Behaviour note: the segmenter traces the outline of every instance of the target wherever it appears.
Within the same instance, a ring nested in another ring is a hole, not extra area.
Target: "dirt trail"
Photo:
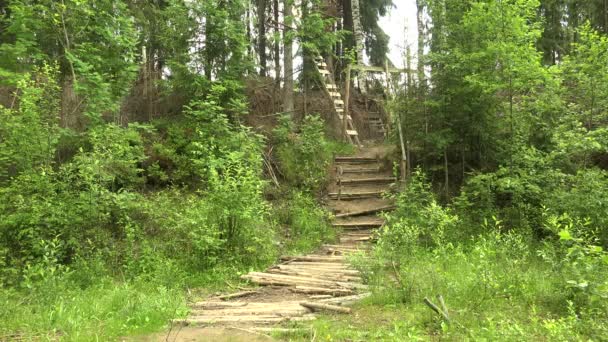
[[[319,310],[340,313],[349,313],[348,306],[369,295],[367,287],[363,282],[358,271],[349,265],[348,256],[354,253],[365,253],[373,242],[373,232],[384,223],[376,210],[391,210],[391,203],[377,194],[389,190],[394,182],[383,161],[388,151],[385,146],[361,148],[357,155],[350,157],[337,157],[328,196],[324,203],[336,216],[333,222],[335,228],[341,231],[337,243],[324,245],[315,253],[302,256],[283,256],[280,263],[271,267],[264,272],[252,272],[242,277],[253,284],[262,286],[252,291],[237,293],[231,298],[211,297],[205,301],[192,304],[190,316],[183,320],[176,321],[168,340],[175,341],[269,341],[268,334],[274,329],[286,329],[285,323],[312,321]],[[165,333],[144,339],[144,341],[164,341],[169,334]]]

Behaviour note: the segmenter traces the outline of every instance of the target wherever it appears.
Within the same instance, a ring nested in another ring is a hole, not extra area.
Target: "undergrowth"
[[[379,240],[371,258],[354,258],[353,262],[362,272],[373,294],[356,306],[352,315],[322,317],[302,332],[283,336],[292,340],[310,340],[312,336],[321,341],[367,341],[372,340],[405,341],[446,339],[455,341],[466,340],[509,341],[536,340],[565,341],[604,340],[608,334],[608,285],[605,275],[608,271],[608,256],[588,229],[592,224],[567,215],[555,216],[548,207],[542,215],[544,230],[556,233],[540,240],[528,229],[508,228],[496,217],[489,217],[478,227],[467,227],[467,212],[440,206],[421,172],[417,171],[400,194],[396,195],[397,211],[387,216],[387,224],[378,235]],[[424,302],[425,297],[440,307],[439,294],[445,300],[449,321],[433,311]]]
[[[315,194],[326,181],[328,165],[339,145],[326,138],[319,117],[311,116],[288,133],[289,139],[279,139],[282,156],[297,155],[297,160],[280,158],[281,182],[292,185],[290,192],[275,191],[265,179],[262,153],[267,139],[237,123],[247,108],[237,82],[218,82],[210,86],[205,96],[190,102],[180,119],[143,125],[133,124],[123,127],[113,124],[96,124],[81,135],[59,129],[58,124],[47,117],[56,108],[41,100],[46,91],[56,91],[51,75],[47,75],[48,84],[22,81],[21,106],[10,109],[0,107],[0,132],[11,131],[2,142],[0,186],[0,338],[83,340],[112,340],[122,336],[162,329],[172,319],[186,315],[187,292],[194,296],[238,288],[241,275],[249,271],[262,269],[275,262],[281,253],[307,251],[332,238],[327,222],[328,214],[316,204]],[[310,171],[301,179],[299,173],[290,172],[300,163],[310,166]],[[272,190],[280,194],[272,204],[266,197]]]

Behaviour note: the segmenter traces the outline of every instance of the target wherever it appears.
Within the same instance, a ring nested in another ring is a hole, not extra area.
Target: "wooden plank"
[[[290,288],[289,290],[295,293],[311,294],[328,294],[334,296],[346,296],[353,295],[355,291],[344,289],[327,288],[317,287],[301,286],[297,286],[294,288]]]
[[[347,131],[347,135],[352,136],[357,136],[358,134],[358,132],[354,130],[347,130],[346,133]]]
[[[369,163],[378,162],[377,158],[363,157],[335,157],[335,162],[340,163]]]
[[[365,215],[374,214],[379,212],[388,211],[394,210],[397,207],[393,205],[387,205],[389,206],[384,206],[375,208],[351,212],[338,214],[335,215],[336,218],[340,218]]]
[[[331,193],[327,196],[332,199],[337,199],[339,195],[341,199],[345,200],[354,199],[375,198],[381,198],[384,192],[385,191],[368,191],[370,192],[343,193],[345,192],[339,193],[341,194],[335,193]]]
[[[351,71],[350,64],[348,64],[346,69],[345,92],[344,102],[349,105],[350,97],[350,91],[351,75]],[[348,133],[347,132],[347,116],[349,116],[349,107],[347,104],[342,111],[345,115],[342,120],[342,131],[346,138],[352,143],[352,139]],[[339,110],[338,113],[340,113]]]
[[[386,183],[392,183],[396,182],[396,178],[392,177],[370,177],[372,178],[350,179],[342,179],[339,181],[343,184],[368,184],[373,183],[371,184]]]
[[[351,173],[355,174],[370,173],[376,173],[380,172],[380,167],[375,167],[377,168],[353,168],[347,169],[349,168],[343,168],[343,173]]]
[[[312,256],[281,256],[280,260],[285,261],[301,261],[308,262],[336,262],[340,263],[345,261],[345,258],[341,257],[334,257]]]
[[[324,271],[320,271],[312,269],[304,269],[298,270],[294,269],[288,270],[275,269],[271,269],[266,272],[285,275],[289,275],[303,277],[321,277],[326,280],[346,282],[363,282],[361,277],[345,275],[337,274],[329,270]]]
[[[333,223],[332,226],[334,227],[348,229],[363,229],[378,228],[384,225],[384,222],[377,221],[375,222],[353,222],[337,223]]]
[[[366,72],[385,73],[387,72],[387,70],[383,67],[366,66],[360,65],[356,64],[358,65],[353,65],[351,66],[352,70],[362,71]],[[407,73],[408,71],[407,69],[393,68],[388,68],[388,73]]]

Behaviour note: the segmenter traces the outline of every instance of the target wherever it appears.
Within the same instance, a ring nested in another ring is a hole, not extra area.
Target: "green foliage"
[[[324,242],[327,242],[334,238],[335,230],[331,228],[327,211],[319,207],[315,199],[309,194],[297,191],[292,191],[282,202],[277,209],[279,223],[286,228],[286,234],[288,234],[286,249],[293,253],[305,253],[313,250]]]
[[[416,170],[413,176],[408,182],[404,190],[396,195],[396,210],[386,217],[387,223],[379,233],[378,251],[394,261],[412,253],[417,246],[435,247],[443,245],[450,241],[449,237],[454,237],[455,227],[459,220],[450,210],[442,208],[437,202],[424,175],[420,170]]]
[[[2,78],[9,84],[15,85],[14,81],[20,77],[16,74],[44,64],[58,62],[64,81],[69,77],[77,94],[83,98],[83,107],[75,110],[81,110],[90,119],[98,122],[104,113],[116,113],[119,108],[119,100],[126,94],[135,78],[136,67],[134,47],[136,46],[137,35],[125,4],[121,1],[49,1],[11,0],[9,3],[10,17],[5,31],[13,37],[13,42],[2,44],[0,51],[0,71],[13,77]]]
[[[82,291],[73,279],[82,276],[74,272],[45,282],[25,293],[7,289],[0,289],[0,319],[3,323],[0,327],[0,334],[28,340],[47,339],[60,339],[68,341],[98,340],[114,340],[132,334],[152,332],[167,321],[186,314],[186,305],[179,288],[161,286],[143,281],[138,281],[132,284],[124,283],[120,284],[98,273],[94,275],[96,283]]]
[[[560,245],[541,254],[556,270],[560,270],[565,281],[563,285],[567,288],[569,298],[577,308],[590,315],[607,315],[604,302],[608,296],[608,282],[603,275],[608,271],[608,254],[599,244],[596,234],[589,226],[589,221],[582,221],[564,214],[558,217],[553,215],[546,216],[546,228],[559,236]]]
[[[58,122],[59,112],[59,104],[57,98],[59,94],[59,89],[56,82],[57,68],[46,65],[32,74],[25,74],[18,82],[15,94],[20,96],[18,106],[11,108],[4,108],[0,105],[0,160],[0,185],[8,181],[10,177],[15,176],[24,171],[41,166],[47,166],[52,163],[60,133]]]
[[[292,123],[288,119],[284,119],[274,133],[277,144],[277,155],[281,171],[289,183],[294,186],[311,191],[317,191],[326,184],[327,171],[333,157],[333,147],[325,136],[323,122],[318,116],[308,115],[301,124],[300,133],[296,133]]]

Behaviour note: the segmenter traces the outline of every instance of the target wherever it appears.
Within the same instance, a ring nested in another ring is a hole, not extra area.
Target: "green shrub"
[[[310,194],[293,190],[284,198],[276,209],[278,216],[279,223],[286,228],[287,240],[287,248],[290,253],[306,253],[318,248],[321,243],[331,241],[335,236],[335,232],[329,224],[329,213],[318,205],[317,201]]]
[[[378,245],[378,251],[392,255],[407,255],[414,246],[436,247],[441,246],[450,241],[446,236],[455,237],[455,228],[460,219],[450,211],[440,206],[425,179],[424,175],[420,170],[416,170],[403,191],[395,195],[396,210],[386,216],[387,224],[381,229]]]
[[[277,156],[279,163],[281,173],[289,183],[290,185],[307,190],[316,191],[322,188],[326,183],[329,165],[331,164],[333,156],[333,146],[326,138],[324,132],[324,124],[320,117],[315,115],[309,115],[304,120],[299,128],[299,133],[296,133],[292,123],[288,118],[284,118],[281,122],[278,128],[274,130],[274,135],[277,145]]]

